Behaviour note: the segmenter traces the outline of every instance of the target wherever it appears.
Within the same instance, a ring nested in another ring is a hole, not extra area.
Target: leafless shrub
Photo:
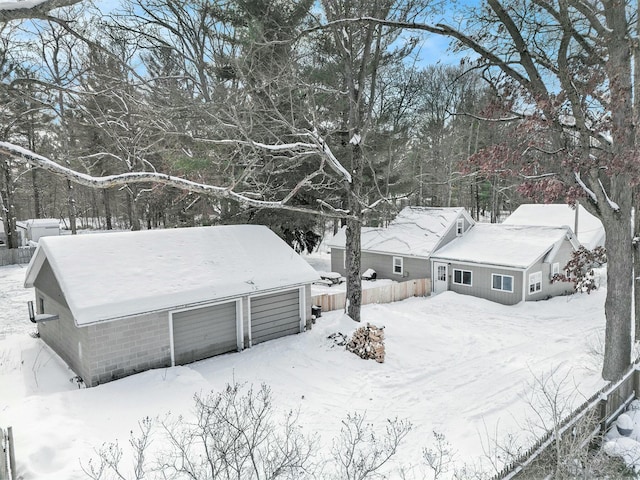
[[[387,420],[383,428],[377,429],[360,414],[347,415],[338,438],[334,439],[331,458],[314,458],[317,437],[304,435],[295,412],[286,413],[282,422],[275,420],[271,390],[263,384],[259,389],[231,383],[222,392],[195,396],[194,420],[169,415],[163,420],[145,419],[139,423],[139,434],[131,436],[126,453],[116,442],[102,445],[96,452],[96,457],[81,465],[82,469],[91,480],[140,480],[144,479],[183,480],[224,480],[323,479],[358,480],[384,478],[384,470],[411,428],[411,424],[403,420]],[[130,467],[125,466],[125,457],[131,457],[133,461]],[[150,447],[152,439],[159,440],[151,451]],[[443,437],[439,448],[444,445]]]
[[[151,418],[146,417],[138,423],[139,434],[135,434],[131,430],[129,442],[133,457],[132,471],[130,475],[124,471],[121,462],[123,455],[123,451],[117,442],[104,444],[96,451],[97,455],[97,459],[90,459],[86,465],[81,464],[81,468],[88,477],[93,480],[128,479],[141,480],[145,478],[147,469],[146,454],[148,448],[151,441],[152,433],[154,422]]]
[[[509,435],[501,439],[496,435],[485,442],[493,446],[484,452],[494,470],[495,478],[500,478],[506,473],[505,466],[516,465],[522,470],[515,478],[524,480],[544,478],[550,480],[579,479],[615,479],[628,477],[628,472],[618,459],[607,458],[597,446],[598,412],[587,403],[583,410],[573,410],[580,397],[577,387],[571,381],[571,371],[561,373],[557,368],[547,373],[535,376],[528,390],[528,404],[534,415],[521,426],[520,433],[523,437],[542,439],[527,452],[523,448],[522,439],[517,435]],[[549,433],[548,438],[543,437],[544,431]]]
[[[397,452],[400,444],[413,427],[408,421],[395,419],[386,421],[385,428],[378,432],[374,425],[366,422],[365,415],[357,414],[348,415],[344,422],[339,436],[334,442],[332,452],[335,463],[335,469],[339,479],[344,480],[359,480],[377,478],[384,478],[382,469]]]
[[[222,393],[214,393],[204,396],[195,395],[195,423],[189,423],[182,417],[161,422],[169,442],[169,446],[159,467],[169,478],[216,479],[248,479],[303,478],[309,474],[314,442],[312,438],[304,436],[297,422],[297,413],[288,411],[282,424],[276,425],[273,419],[273,403],[270,389],[264,384],[257,391],[251,387],[242,395],[242,385],[229,385]]]
[[[434,439],[432,446],[423,448],[423,460],[433,473],[433,480],[438,480],[440,479],[449,472],[454,463],[454,452],[452,447],[443,434],[433,430],[432,434]]]

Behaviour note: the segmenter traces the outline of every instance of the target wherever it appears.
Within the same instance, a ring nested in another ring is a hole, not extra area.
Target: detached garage
[[[42,238],[26,273],[25,287],[35,287],[35,305],[31,320],[37,323],[41,339],[62,357],[88,387],[152,368],[186,364],[228,352],[239,351],[258,343],[301,332],[309,325],[311,316],[310,284],[319,278],[317,273],[280,238],[264,226],[237,225],[133,232],[126,232]]]

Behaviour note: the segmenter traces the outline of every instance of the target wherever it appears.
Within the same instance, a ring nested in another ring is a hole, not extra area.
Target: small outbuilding
[[[42,238],[26,272],[25,287],[35,287],[36,309],[33,316],[41,339],[62,357],[88,387],[153,368],[185,364],[228,352],[239,351],[258,343],[301,332],[311,323],[310,285],[319,278],[317,272],[271,230],[264,226],[236,225],[65,236]]]
[[[363,227],[361,234],[361,274],[370,269],[376,270],[377,277],[402,281],[431,277],[429,257],[439,248],[453,240],[464,235],[475,223],[467,211],[460,207],[412,207],[404,207],[387,227]],[[344,227],[327,243],[331,250],[331,270],[346,276],[346,256],[345,252],[346,236]]]
[[[28,241],[38,242],[40,238],[47,236],[56,236],[60,235],[60,221],[57,219],[30,219],[23,222],[26,233],[26,237]]]
[[[511,305],[524,301],[542,300],[555,296],[573,293],[574,285],[570,282],[552,282],[553,275],[559,274],[580,244],[568,227],[525,226],[496,224],[483,224],[477,223],[464,236],[454,240],[431,256],[432,279],[432,293],[440,293],[447,290],[483,298],[507,305]]]

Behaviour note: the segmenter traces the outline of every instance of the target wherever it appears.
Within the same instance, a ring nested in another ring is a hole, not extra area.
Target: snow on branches
[[[73,5],[78,3],[82,0],[26,0],[18,1],[14,0],[12,1],[0,1],[0,23],[15,20],[20,20],[34,18],[40,18],[48,14],[49,11],[59,8]]]
[[[182,190],[220,198],[228,198],[243,204],[259,208],[280,209],[336,218],[346,218],[350,216],[348,211],[334,208],[322,200],[318,201],[317,208],[296,206],[288,203],[300,188],[306,185],[316,174],[315,172],[305,177],[282,199],[278,201],[270,201],[258,199],[252,195],[239,193],[233,190],[233,186],[221,186],[195,182],[184,178],[153,171],[128,172],[119,174],[96,177],[66,167],[44,156],[35,153],[27,149],[11,143],[0,141],[0,153],[58,175],[62,176],[75,183],[89,187],[102,189],[130,184],[153,183],[171,186]],[[326,154],[329,149],[318,136],[316,147],[323,149],[333,168],[341,172],[340,168],[344,169],[332,155]],[[342,177],[349,182],[351,177],[345,169]]]

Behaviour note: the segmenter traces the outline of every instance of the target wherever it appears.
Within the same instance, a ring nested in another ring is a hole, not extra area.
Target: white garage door
[[[172,314],[174,359],[176,365],[186,364],[224,353],[237,350],[237,340],[236,301],[184,311]]]
[[[300,295],[298,289],[257,297],[252,297],[250,301],[251,323],[251,332],[252,344],[255,344],[287,335],[300,333]]]

